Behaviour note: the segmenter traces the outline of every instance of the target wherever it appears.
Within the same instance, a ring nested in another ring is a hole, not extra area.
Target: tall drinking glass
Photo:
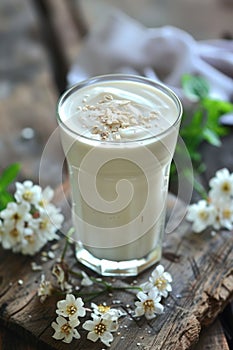
[[[77,259],[85,265],[103,275],[136,275],[159,260],[161,256],[165,218],[170,166],[177,140],[182,112],[182,106],[177,96],[168,88],[151,80],[139,76],[112,74],[113,75],[98,76],[82,82],[71,88],[62,95],[58,103],[57,115],[63,148],[68,164],[71,188],[72,206],[72,219],[75,230],[76,252]]]

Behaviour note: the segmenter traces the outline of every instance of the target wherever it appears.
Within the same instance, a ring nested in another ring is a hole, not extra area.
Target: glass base
[[[76,243],[76,257],[79,262],[96,272],[103,276],[136,276],[143,271],[151,266],[157,262],[161,259],[162,251],[162,246],[157,247],[152,251],[142,258],[124,261],[113,261],[105,259],[100,259],[91,254],[88,250],[83,247],[81,243]]]

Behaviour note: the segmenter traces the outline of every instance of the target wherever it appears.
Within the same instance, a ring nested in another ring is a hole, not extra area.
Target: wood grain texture
[[[222,333],[222,328],[220,323],[217,319],[213,324],[206,328],[201,331],[200,338],[198,342],[192,349],[193,350],[214,350],[212,349],[221,350],[229,350],[229,348],[226,340]]]
[[[192,233],[189,224],[184,221],[175,231],[166,237],[164,249],[164,256],[162,263],[174,278],[172,295],[165,301],[165,313],[157,318],[149,322],[142,318],[136,322],[127,315],[120,323],[119,333],[115,338],[111,349],[155,349],[159,350],[182,349],[190,349],[198,340],[202,328],[207,326],[213,322],[233,296],[233,241],[232,232],[222,231],[213,237],[209,232],[199,235]],[[19,332],[23,332],[29,336],[56,349],[66,349],[66,345],[52,338],[53,330],[50,325],[55,318],[56,298],[52,297],[41,304],[36,294],[41,273],[32,272],[30,265],[32,259],[2,251],[0,263],[1,294],[0,299],[0,321],[9,328]],[[135,294],[131,292],[118,292],[114,291],[112,296],[107,295],[97,300],[111,304],[116,300],[122,301],[123,305],[129,304],[128,312],[134,309]],[[69,349],[102,349],[101,343],[92,343],[84,337],[80,340],[74,341],[69,345]],[[136,278],[118,278],[114,283],[117,287],[130,285]],[[71,249],[68,255],[68,261],[74,269],[83,269],[79,264],[75,262],[73,250]],[[137,277],[137,284],[141,283],[147,279],[151,269]],[[53,261],[44,264],[44,269],[49,276]],[[173,197],[170,197],[168,211],[174,204]],[[19,285],[18,279],[23,279],[23,285]],[[6,271],[4,266],[12,267]],[[39,261],[40,253],[35,259]],[[111,278],[106,279],[111,282]]]

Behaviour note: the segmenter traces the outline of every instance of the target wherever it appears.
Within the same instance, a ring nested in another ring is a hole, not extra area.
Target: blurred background
[[[171,25],[176,26],[188,32],[199,40],[203,39],[218,38],[228,34],[232,35],[233,25],[233,0],[145,0],[80,0],[73,0],[76,5],[80,6],[89,25],[92,25],[96,20],[104,17],[114,8],[119,9],[140,22],[147,27],[158,27],[166,25]]]
[[[69,0],[65,2],[62,0],[33,0],[42,15],[42,19],[45,24],[43,29],[45,33],[44,38],[48,44],[48,48],[53,58],[53,68],[55,69],[56,81],[60,91],[63,91],[65,86],[67,73],[73,63],[82,49],[83,43],[88,33],[92,33],[99,24],[106,22],[110,15],[119,10],[147,28],[158,28],[169,25],[179,28],[187,32],[197,41],[225,38],[232,39],[233,35],[233,0],[143,0]]]

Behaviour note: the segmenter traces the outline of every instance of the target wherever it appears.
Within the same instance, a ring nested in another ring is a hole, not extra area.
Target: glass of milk
[[[139,76],[113,74],[91,78],[72,87],[62,95],[58,103],[57,116],[63,148],[68,163],[71,189],[72,209],[72,219],[75,230],[76,254],[77,260],[102,275],[136,275],[153,264],[159,261],[161,257],[165,218],[170,166],[177,140],[182,112],[182,106],[177,96],[168,88],[151,80]]]

